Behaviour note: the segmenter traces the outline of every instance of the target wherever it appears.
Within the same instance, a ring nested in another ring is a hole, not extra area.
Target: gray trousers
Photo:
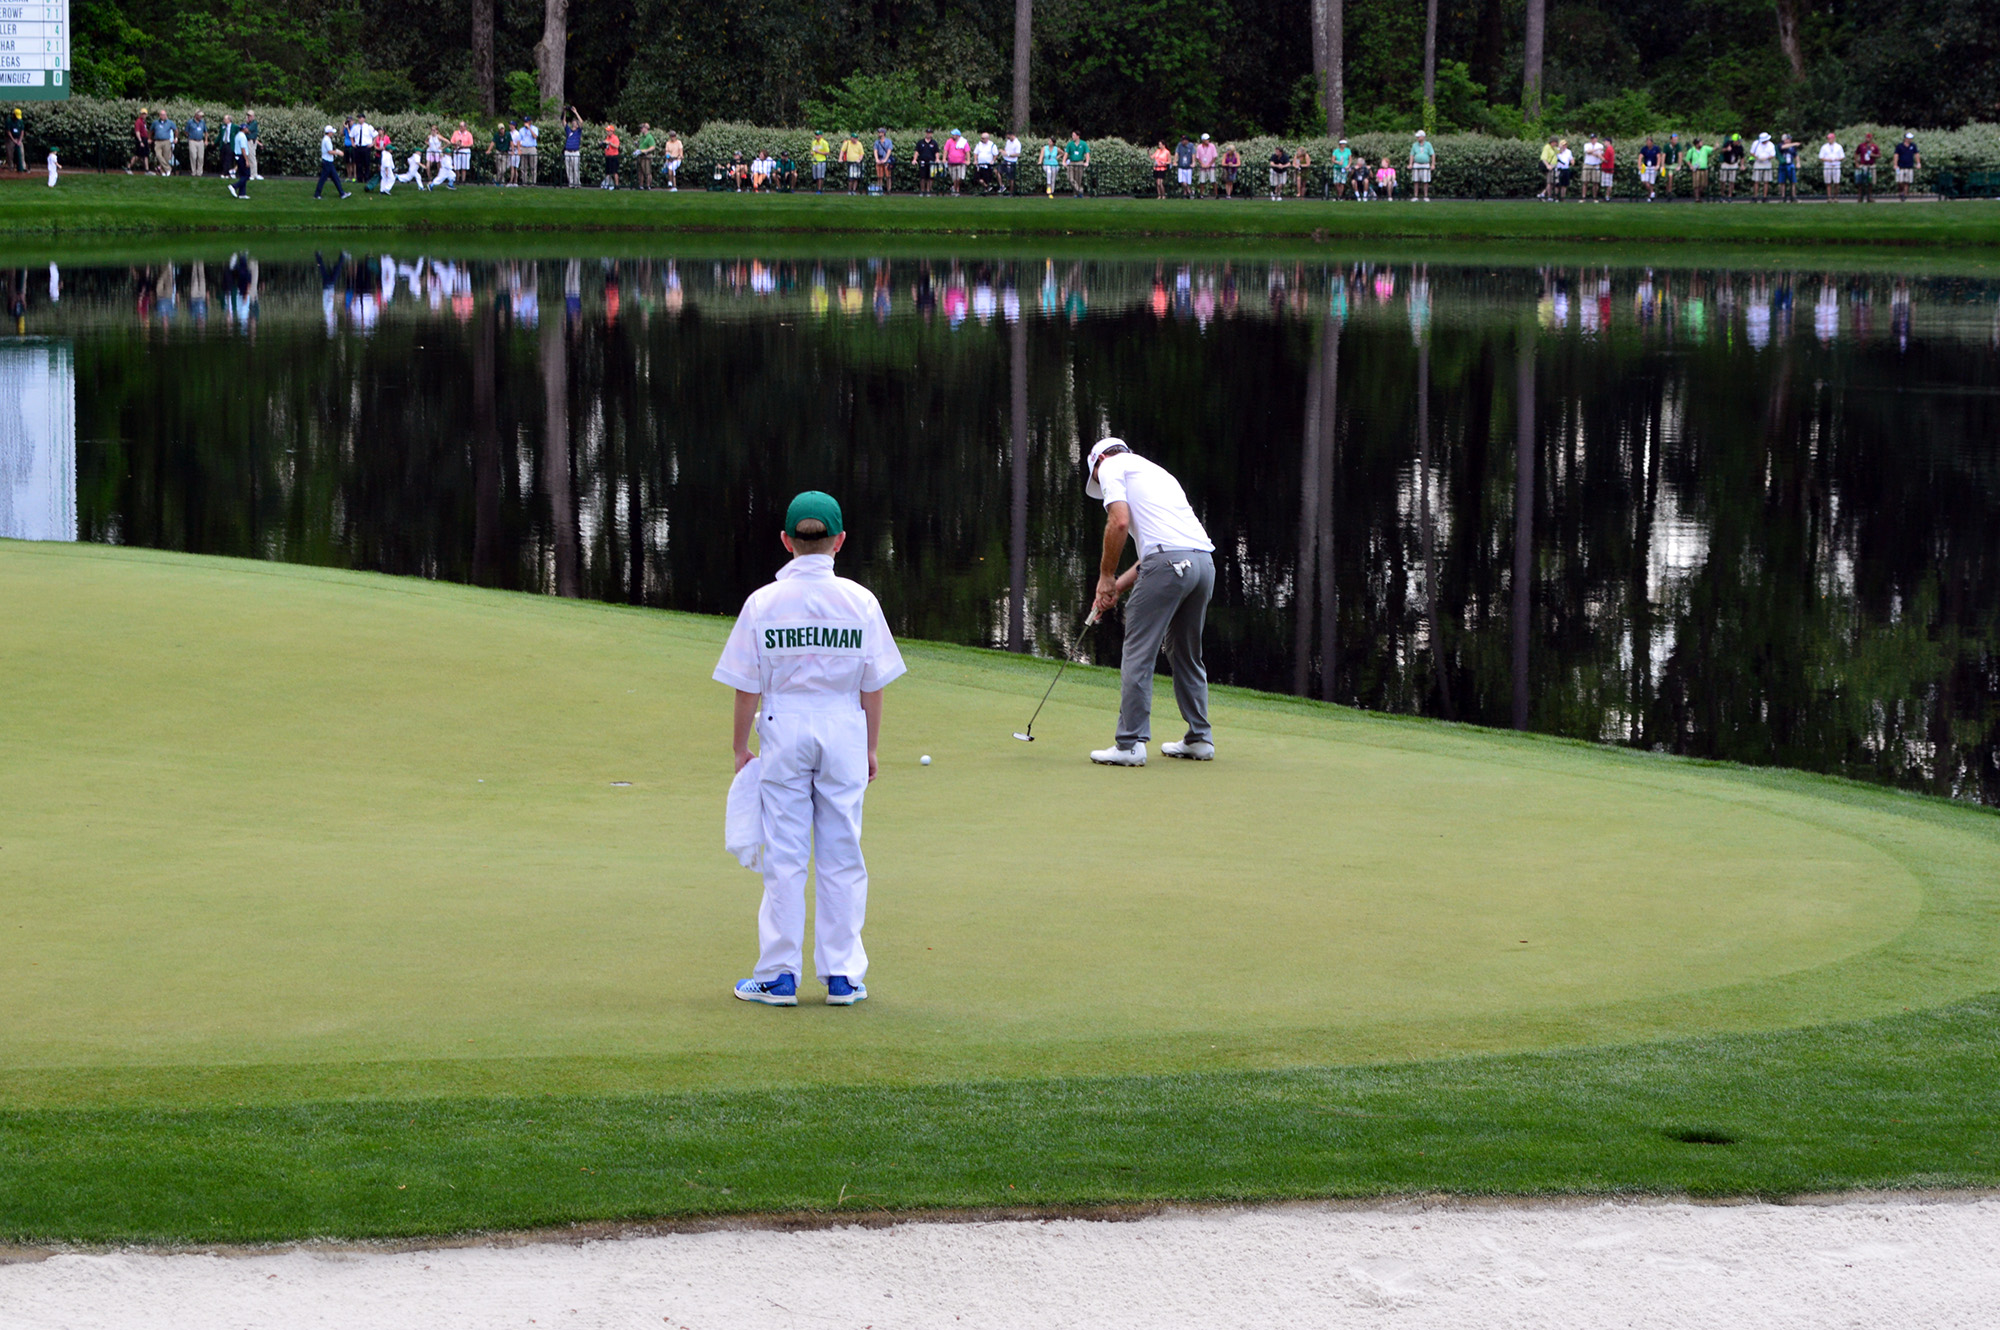
[[[1206,612],[1214,591],[1214,562],[1208,551],[1160,549],[1144,558],[1125,610],[1126,628],[1121,666],[1121,704],[1116,743],[1121,749],[1149,740],[1154,668],[1163,650],[1172,668],[1175,699],[1187,726],[1186,741],[1213,741],[1208,716],[1208,690],[1201,646]]]

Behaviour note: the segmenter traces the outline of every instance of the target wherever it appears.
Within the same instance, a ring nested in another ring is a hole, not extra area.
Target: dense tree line
[[[1540,86],[1552,123],[1699,120],[1708,123],[1848,124],[1863,120],[1933,126],[2000,120],[2000,5],[1988,0],[1388,0],[1038,0],[1026,64],[1033,125],[1148,139],[1192,127],[1233,136],[1325,126],[1326,25],[1337,32],[1346,129],[1403,128],[1422,115],[1427,11],[1435,14],[1435,128],[1520,133],[1531,19],[1543,53]],[[701,5],[635,0],[76,0],[75,84],[85,93],[452,112],[527,111],[556,91],[590,117],[668,122],[686,129],[716,118],[796,125],[813,102],[855,75],[872,76],[889,91],[942,90],[979,99],[999,118],[1015,87],[1017,0],[717,0]]]

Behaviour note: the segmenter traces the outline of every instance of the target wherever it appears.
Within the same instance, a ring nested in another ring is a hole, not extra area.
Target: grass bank
[[[720,850],[728,698],[709,678],[721,621],[321,570],[103,548],[0,544],[0,600],[17,611],[0,651],[0,922],[0,1235],[22,1240],[241,1239],[404,1233],[742,1210],[1045,1204],[1442,1190],[1759,1192],[1989,1181],[2000,938],[2000,820],[1985,811],[1784,772],[1751,772],[1218,690],[1221,761],[1108,772],[1084,761],[1115,703],[1106,671],[1072,670],[1026,746],[1009,740],[1048,678],[1049,663],[913,642],[911,677],[892,690],[880,781],[870,795],[872,1000],[855,1010],[747,1008],[726,993],[749,963],[757,883]]]
[[[13,238],[303,231],[333,234],[382,230],[441,233],[630,232],[928,235],[959,237],[1103,237],[1202,240],[1415,240],[1451,243],[1620,241],[1671,250],[1683,245],[1981,247],[2000,245],[2000,205],[1986,201],[1856,204],[1540,204],[1530,201],[1440,201],[1432,203],[1229,202],[1046,198],[994,199],[725,194],[465,187],[453,193],[423,194],[406,185],[386,199],[367,194],[314,201],[309,181],[275,179],[258,184],[248,202],[231,199],[220,181],[72,174],[54,191],[30,178],[0,186],[0,233]]]

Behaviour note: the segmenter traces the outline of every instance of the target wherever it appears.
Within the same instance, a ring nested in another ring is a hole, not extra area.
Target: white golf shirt
[[[1766,138],[1754,144],[1750,151],[1754,170],[1770,170],[1777,155],[1777,146]]]
[[[1818,156],[1824,166],[1831,166],[1837,171],[1846,156],[1843,146],[1836,142],[1827,142],[1820,146]]]
[[[975,144],[973,151],[975,164],[982,166],[990,166],[995,164],[998,156],[998,148],[989,140],[981,140]]]
[[[859,709],[859,693],[878,691],[907,671],[875,596],[855,581],[835,576],[833,555],[811,554],[796,557],[777,573],[776,580],[749,596],[725,645],[712,678],[739,691],[762,694],[764,711]]]
[[[1212,552],[1215,547],[1193,511],[1177,478],[1160,466],[1129,452],[1104,457],[1097,470],[1097,481],[1106,509],[1114,502],[1125,501],[1131,514],[1132,536],[1141,559],[1162,549],[1187,549]]]

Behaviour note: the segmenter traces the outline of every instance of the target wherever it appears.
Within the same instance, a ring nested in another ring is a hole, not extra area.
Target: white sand
[[[1176,1212],[1128,1223],[1080,1220],[925,1223],[795,1232],[741,1229],[606,1240],[392,1252],[319,1249],[241,1255],[65,1254],[0,1266],[0,1327],[190,1327],[634,1327],[1093,1327],[1254,1326],[1315,1327],[1815,1327],[1993,1327],[2000,1324],[2000,1198],[1904,1199],[1799,1206],[1643,1204],[1341,1208],[1310,1205]]]

